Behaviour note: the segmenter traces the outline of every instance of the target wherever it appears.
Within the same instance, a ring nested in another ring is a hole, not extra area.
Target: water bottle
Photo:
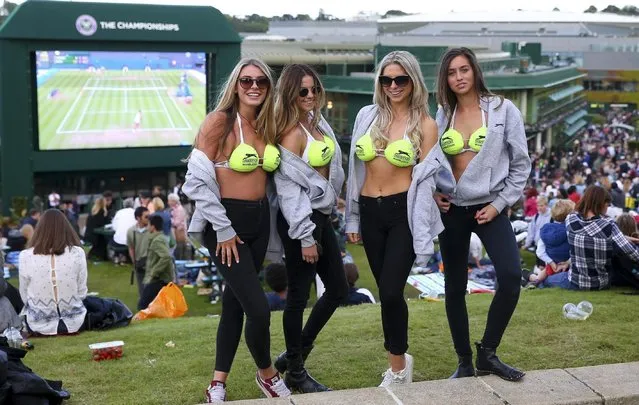
[[[19,330],[15,328],[11,327],[6,329],[3,333],[3,335],[7,340],[9,347],[16,348],[21,348],[22,342],[23,341],[22,336]]]
[[[593,306],[590,302],[586,301],[582,301],[577,305],[570,303],[564,304],[563,311],[564,315],[567,319],[576,320],[585,320],[592,314],[593,310]]]

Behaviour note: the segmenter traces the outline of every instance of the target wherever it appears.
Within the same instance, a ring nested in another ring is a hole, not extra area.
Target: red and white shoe
[[[207,389],[205,393],[207,401],[207,403],[222,403],[226,401],[226,395],[225,384],[221,382],[217,381],[211,381],[211,382]]]
[[[256,374],[256,383],[262,391],[268,398],[287,397],[291,396],[291,392],[285,384],[279,373],[278,373],[273,377],[269,379],[262,379],[259,375],[259,371]]]

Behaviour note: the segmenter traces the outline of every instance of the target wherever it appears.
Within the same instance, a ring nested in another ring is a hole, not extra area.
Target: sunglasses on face
[[[262,90],[267,88],[270,86],[270,82],[268,78],[264,77],[256,79],[248,77],[243,77],[238,80],[240,85],[243,89],[247,90],[251,88],[255,85]]]
[[[299,94],[300,97],[307,97],[309,93],[310,92],[311,92],[315,95],[319,94],[321,93],[321,89],[319,86],[315,86],[311,88],[301,88]]]
[[[391,86],[393,82],[399,87],[403,87],[407,85],[410,81],[410,77],[406,75],[401,75],[403,76],[397,76],[393,78],[386,76],[380,76],[379,79],[380,84],[384,87],[389,87]]]

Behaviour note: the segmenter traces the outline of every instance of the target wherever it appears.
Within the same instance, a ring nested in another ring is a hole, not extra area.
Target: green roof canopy
[[[570,137],[572,136],[578,131],[582,128],[587,125],[587,121],[583,119],[582,119],[577,122],[576,123],[571,125],[566,129],[564,131],[565,134]]]
[[[574,124],[578,120],[584,117],[588,114],[586,110],[584,109],[580,109],[566,118],[564,121],[570,125]]]
[[[559,101],[574,94],[575,94],[584,90],[584,87],[581,85],[575,85],[551,94],[549,98],[554,101]]]

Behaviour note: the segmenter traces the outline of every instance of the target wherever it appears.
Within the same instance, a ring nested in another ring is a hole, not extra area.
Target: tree
[[[298,21],[312,21],[312,18],[307,14],[297,14],[294,19]]]
[[[316,21],[330,21],[332,16],[330,14],[326,14],[324,11],[324,9],[320,8],[319,11],[318,16],[316,19]]]
[[[410,14],[400,10],[389,10],[381,17],[382,19],[400,16],[405,16]]]
[[[626,15],[635,16],[639,16],[639,10],[636,6],[632,6],[628,5],[629,6],[624,6],[621,11],[622,14]]]
[[[9,2],[5,0],[0,8],[0,24],[1,26],[4,22],[13,11],[17,8],[17,4]]]
[[[560,12],[560,9],[556,7],[555,8],[554,7],[552,11],[558,12],[559,10]]]
[[[586,13],[597,13],[598,10],[597,9],[594,5],[591,5],[588,9],[583,12]]]
[[[605,9],[601,10],[603,11],[601,12],[608,13],[620,14],[621,10],[616,6],[612,5],[608,5]]]

